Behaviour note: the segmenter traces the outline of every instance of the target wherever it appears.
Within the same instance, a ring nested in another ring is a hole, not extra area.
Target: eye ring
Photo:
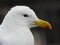
[[[28,15],[26,14],[22,15],[25,17],[28,17]]]

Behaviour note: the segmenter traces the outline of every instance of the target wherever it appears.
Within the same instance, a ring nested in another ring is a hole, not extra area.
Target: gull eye
[[[25,17],[28,17],[28,15],[26,14],[22,15]]]

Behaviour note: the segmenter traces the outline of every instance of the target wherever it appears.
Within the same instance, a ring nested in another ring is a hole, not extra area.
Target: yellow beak
[[[34,22],[35,24],[36,25],[40,27],[48,29],[52,29],[52,27],[50,23],[46,21],[42,20],[37,21],[39,22]]]

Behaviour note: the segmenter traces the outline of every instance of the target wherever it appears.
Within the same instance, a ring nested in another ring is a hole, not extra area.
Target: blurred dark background
[[[24,5],[28,6],[34,10],[39,18],[45,20],[49,21],[52,25],[53,29],[52,30],[48,30],[41,28],[37,28],[39,27],[35,28],[34,28],[36,32],[37,29],[39,33],[40,30],[40,32],[44,32],[45,34],[47,45],[53,45],[53,44],[55,45],[59,44],[60,45],[60,1],[58,0],[0,0],[0,25],[2,21],[3,21],[4,17],[6,14],[10,9],[12,7],[16,5]],[[33,32],[33,31],[32,30],[32,32]]]

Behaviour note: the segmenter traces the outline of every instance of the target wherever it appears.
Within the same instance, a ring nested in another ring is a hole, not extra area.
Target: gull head
[[[27,6],[16,6],[12,8],[11,9],[7,14],[5,17],[6,18],[2,21],[5,22],[6,24],[9,23],[10,24],[11,22],[12,25],[15,24],[22,27],[22,26],[26,26],[30,28],[39,26],[40,27],[48,29],[52,29],[51,24],[49,22],[42,20],[38,18],[33,10]],[[4,21],[4,20],[5,20],[6,21]]]

